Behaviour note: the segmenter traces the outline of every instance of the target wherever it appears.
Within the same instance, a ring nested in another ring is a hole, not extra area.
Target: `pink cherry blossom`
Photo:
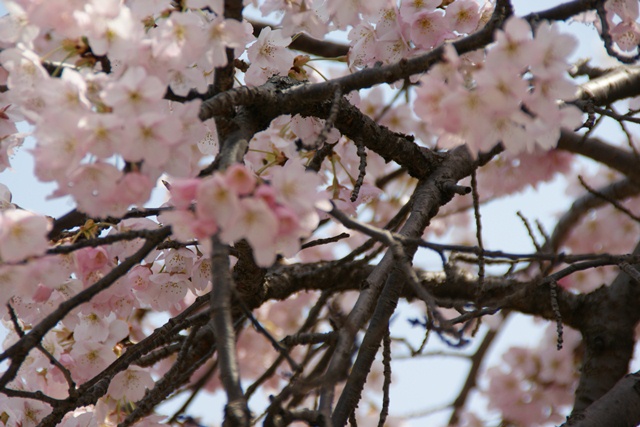
[[[410,32],[410,38],[419,48],[427,49],[438,45],[443,42],[446,38],[450,37],[454,34],[450,30],[442,11],[432,11],[434,12],[425,11],[418,14],[411,23]]]
[[[470,33],[476,30],[480,19],[479,4],[473,0],[457,0],[450,4],[446,9],[445,19],[449,22],[449,27],[460,33]]]
[[[291,119],[289,123],[290,128],[293,133],[304,142],[306,146],[311,146],[316,143],[319,135],[325,126],[325,120],[319,119],[315,117],[303,117],[299,115],[295,115]],[[326,136],[326,143],[331,144],[337,142],[340,136],[339,132],[334,128],[331,129]]]
[[[236,193],[230,189],[222,176],[217,174],[212,177],[203,180],[197,191],[197,199],[196,212],[199,218],[205,219],[210,218],[214,220],[224,229],[233,227],[240,210],[239,199]]]
[[[301,226],[299,218],[294,211],[287,207],[279,206],[275,208],[275,213],[278,220],[278,229],[277,248],[284,256],[291,257],[295,255],[300,250],[300,239],[308,234],[310,230]]]
[[[9,158],[14,155],[15,149],[21,146],[24,140],[24,136],[18,135],[8,135],[10,136],[0,137],[0,172],[1,172],[11,167]]]
[[[0,17],[0,41],[4,43],[21,43],[27,45],[37,36],[40,30],[37,26],[31,24],[24,8],[14,1],[8,1],[3,4],[9,14]]]
[[[635,21],[639,16],[639,6],[637,1],[633,0],[607,0],[604,5],[607,12],[615,13],[624,21]]]
[[[209,71],[213,68],[223,66],[227,64],[227,60],[225,48],[232,48],[238,50],[237,48],[244,48],[246,44],[253,40],[251,25],[247,23],[243,23],[230,19],[223,19],[220,14],[205,25],[205,33],[207,34],[206,45],[208,48],[205,53],[199,64],[202,65],[204,70]]]
[[[512,17],[505,22],[504,30],[497,30],[495,36],[496,44],[490,51],[487,58],[487,62],[491,61],[495,64],[500,64],[506,67],[512,68],[517,72],[519,72],[533,61],[540,52],[536,50],[531,49],[532,39],[532,33],[531,28],[528,22],[522,19]]]
[[[45,80],[45,84],[41,87],[41,91],[44,96],[50,99],[51,103],[56,105],[60,108],[74,110],[81,112],[88,112],[91,107],[91,105],[87,97],[87,83],[81,74],[71,69],[67,68],[63,70],[61,78],[57,79],[51,79]]]
[[[177,209],[186,209],[195,201],[198,188],[200,184],[201,180],[193,178],[195,179],[177,180],[170,184],[171,198],[171,202]]]
[[[102,96],[106,103],[115,108],[119,114],[139,114],[153,106],[163,98],[166,88],[158,78],[153,76],[149,76],[144,68],[140,67],[130,67],[122,76],[118,81],[112,83],[103,90]]]
[[[181,248],[177,249],[172,249],[164,254],[164,261],[165,267],[164,271],[173,274],[181,274],[190,275],[196,255],[190,250],[186,248]]]
[[[561,32],[557,24],[550,24],[547,22],[543,22],[537,27],[533,45],[530,54],[535,58],[530,60],[532,71],[535,75],[542,76],[552,74],[563,74],[568,68],[567,57],[574,51],[578,43],[576,39],[572,36]],[[540,59],[538,62],[535,59]]]
[[[376,30],[372,25],[365,22],[362,22],[352,28],[348,35],[350,41],[349,60],[351,66],[356,67],[362,67],[366,65],[374,63],[376,59],[376,47],[377,41]]]
[[[299,331],[319,293],[299,292],[280,302],[262,301],[262,296],[286,297],[269,283],[281,271],[307,271],[301,262],[330,261],[361,245],[370,237],[339,224],[325,213],[335,206],[358,220],[383,228],[405,207],[419,208],[423,190],[415,192],[417,179],[404,173],[406,146],[443,160],[444,171],[469,173],[470,162],[445,149],[465,144],[473,156],[500,143],[505,150],[477,169],[480,205],[552,182],[561,186],[558,174],[578,173],[574,155],[556,148],[562,128],[572,130],[582,125],[583,111],[572,104],[577,92],[568,62],[578,43],[558,24],[512,17],[499,25],[494,42],[485,41],[470,53],[464,37],[488,24],[496,2],[472,0],[246,0],[240,20],[230,19],[223,0],[6,0],[7,16],[0,18],[0,172],[10,167],[10,160],[28,134],[32,137],[13,167],[33,159],[35,177],[55,188],[48,198],[65,197],[73,214],[54,213],[56,220],[14,206],[10,190],[0,183],[0,299],[8,332],[3,348],[32,343],[17,332],[5,308],[9,303],[25,332],[50,329],[38,342],[69,371],[78,388],[110,367],[122,370],[109,376],[98,400],[55,419],[63,427],[121,424],[179,357],[173,352],[149,367],[140,358],[171,350],[188,331],[174,321],[157,330],[168,317],[175,316],[212,288],[210,237],[216,236],[231,247],[244,239],[251,247],[264,287],[251,302],[256,316],[277,340]],[[573,399],[578,372],[580,333],[565,329],[565,350],[558,352],[554,322],[535,346],[508,349],[498,364],[481,373],[476,391],[496,411],[487,422],[523,425],[560,424]],[[325,88],[342,76],[352,92],[341,94],[385,132],[399,133],[381,149],[365,140],[366,174],[362,174],[363,151],[356,137],[361,122],[345,130],[346,111],[339,109],[334,129],[325,130],[327,115],[283,103],[287,114],[258,116],[251,99],[263,100],[259,86],[275,75],[309,79],[308,84],[280,90],[277,97]],[[640,226],[610,206],[591,210],[563,242],[559,251],[622,254],[632,251]],[[54,399],[74,401],[64,370],[54,366],[48,356],[32,348],[25,357],[6,356],[21,366],[7,387],[21,393],[40,392]],[[446,205],[410,215],[430,224],[422,236],[475,246],[471,196],[455,195]],[[235,349],[243,386],[262,376],[279,356],[267,339],[248,325],[238,325]],[[640,38],[637,0],[609,0],[603,3],[615,51],[636,52]],[[52,409],[39,400],[0,396],[0,421],[8,426],[37,426]],[[345,294],[335,292],[308,332],[347,331],[342,325],[367,292]],[[107,288],[47,326],[40,323],[75,296],[126,265],[125,260],[151,242],[159,245]],[[559,283],[571,293],[587,292],[614,279],[618,267],[575,272]],[[237,126],[254,133],[239,163],[216,169]],[[283,362],[259,390],[276,395],[290,382],[296,368]],[[243,293],[260,284],[242,281],[248,263],[239,247],[229,249],[235,283]],[[360,425],[378,425],[379,403],[366,391],[355,414]],[[289,354],[306,372],[327,347],[290,347]],[[305,40],[304,31],[338,56],[324,59],[314,48],[297,57],[290,45]],[[597,189],[623,177],[596,168],[582,175]],[[148,238],[118,240],[133,230],[149,235],[169,225],[171,235],[161,243]],[[332,148],[317,173],[305,170],[321,142]],[[510,271],[515,280],[538,280],[536,264]],[[405,59],[429,60],[424,72],[408,76]],[[377,361],[368,380],[369,390],[381,388],[382,369]],[[214,367],[215,356],[193,375],[185,389]],[[161,426],[161,415],[149,415],[137,421],[143,426]],[[376,269],[378,248],[357,256]],[[377,84],[391,76],[381,64],[403,72],[395,83]],[[311,389],[299,407],[316,408],[317,393]],[[269,23],[255,40],[249,18]],[[33,210],[36,200],[16,193],[15,202]],[[640,212],[640,197],[620,202],[633,212]],[[470,415],[457,425],[482,425],[480,418]],[[202,123],[203,105],[214,108],[215,116]],[[599,25],[596,12],[574,20]],[[203,386],[211,391],[221,386],[216,374]],[[322,240],[344,232],[351,236],[338,242]],[[189,314],[188,322],[206,314],[205,307]],[[250,404],[255,412],[265,400],[257,396]],[[348,38],[349,49],[328,42]],[[171,331],[168,340],[144,340]],[[586,193],[577,183],[571,198]],[[508,324],[494,319],[494,332]],[[401,425],[403,421],[387,418],[387,425]],[[313,244],[301,253],[301,241]],[[439,57],[431,50],[444,44]],[[357,182],[358,198],[350,200]],[[458,183],[469,186],[469,176]]]
[[[399,10],[402,20],[408,24],[410,24],[417,18],[420,13],[425,12],[432,12],[443,2],[440,0],[406,0],[401,2]]]
[[[278,230],[278,221],[275,215],[265,202],[260,199],[246,198],[240,200],[236,219],[232,227],[223,228],[221,236],[223,240],[230,243],[245,237],[251,245],[254,251],[254,257],[259,266],[269,266],[275,259],[275,250],[274,245]]]
[[[9,73],[7,84],[11,89],[18,88],[32,88],[36,85],[49,78],[47,71],[41,66],[40,59],[36,53],[22,47],[22,49],[18,48],[11,48],[3,50],[0,54],[0,63]]]
[[[303,166],[299,163],[294,161],[289,161],[282,167],[270,169],[271,183],[277,195],[278,201],[292,207],[296,213],[301,214],[305,212],[314,210],[315,203],[320,199],[317,190],[321,183],[320,177],[313,173],[307,172]]]
[[[95,272],[107,272],[114,266],[109,257],[107,251],[103,248],[95,248],[87,247],[89,248],[84,248],[75,252],[74,256],[75,266],[74,270],[81,279],[86,282],[89,275]]]
[[[145,290],[136,292],[136,294],[141,302],[148,304],[154,309],[163,311],[171,308],[179,304],[186,295],[188,290],[187,282],[188,276],[184,274],[156,273],[150,275],[148,279],[150,282]]]
[[[211,262],[210,258],[202,256],[194,263],[191,273],[190,290],[195,293],[197,293],[205,290],[210,283],[211,285]]]
[[[215,13],[219,14],[223,12],[223,4],[222,0],[185,0],[185,7],[194,9],[198,9],[209,8]]]
[[[176,118],[159,113],[151,112],[147,112],[136,117],[132,122],[128,123],[130,127],[127,132],[126,137],[119,141],[118,150],[126,161],[138,162],[143,160],[151,166],[161,166],[169,160],[172,145],[176,145],[181,139],[180,127],[178,126]]]
[[[92,215],[99,216],[100,214],[96,207],[95,198],[104,198],[112,193],[116,187],[116,183],[123,174],[116,167],[108,163],[98,162],[97,163],[82,165],[69,174],[66,188],[61,188],[57,194],[72,194],[77,201],[79,209]]]
[[[124,122],[122,118],[114,114],[106,113],[100,114],[88,114],[81,117],[78,123],[79,127],[86,131],[88,148],[91,153],[102,159],[108,158],[115,154],[115,149],[120,138],[124,137],[123,126]]]
[[[159,217],[160,224],[169,225],[172,227],[172,232],[176,239],[184,242],[192,240],[198,237],[205,237],[210,234],[206,234],[201,236],[197,234],[195,225],[198,220],[193,212],[185,210],[177,210],[173,211],[163,212]],[[213,226],[212,230],[213,232],[217,231],[217,227]]]
[[[16,289],[20,287],[15,285],[19,283],[24,283],[28,273],[28,269],[23,266],[17,265],[4,265],[0,264],[0,288],[2,291],[0,294],[0,303],[6,304],[11,299],[14,294]]]
[[[79,314],[79,322],[74,329],[74,339],[78,342],[105,342],[109,334],[109,323],[114,320],[112,315],[111,319],[103,317],[93,312]]]
[[[177,66],[181,64],[192,64],[204,53],[206,46],[206,40],[204,36],[204,21],[195,13],[173,13],[167,19],[159,20],[158,25],[154,30],[157,33],[153,47],[154,56],[163,56],[168,59]]]
[[[388,31],[383,34],[378,36],[377,42],[375,45],[376,59],[386,64],[394,63],[408,56],[409,56],[410,48],[409,44],[399,29],[396,31]]]
[[[173,69],[168,71],[169,79],[169,87],[174,94],[182,96],[186,96],[192,89],[196,89],[198,92],[202,93],[206,92],[207,87],[209,83],[206,73],[196,67],[181,69]]]
[[[136,402],[143,397],[147,389],[152,389],[155,384],[149,372],[136,366],[131,366],[130,368],[115,375],[109,386],[107,393],[113,398],[117,400],[123,399],[132,402]]]
[[[610,31],[611,36],[615,43],[624,51],[632,51],[637,48],[640,43],[640,25],[635,21],[623,21],[619,23],[613,28]]]
[[[61,427],[91,427],[94,422],[94,413],[86,408],[82,408],[69,413],[65,417],[60,424]]]
[[[529,97],[529,84],[519,76],[509,67],[498,66],[491,63],[473,75],[480,91],[482,91],[493,111],[508,113],[515,111],[523,101],[526,102]]]
[[[159,228],[159,224],[156,222],[146,218],[130,218],[124,220],[113,226],[109,232],[111,234],[125,233],[132,230],[151,230]],[[136,252],[143,245],[144,241],[143,239],[132,239],[134,240],[117,242],[107,247],[107,250],[110,258],[122,260]],[[153,251],[145,258],[145,261],[150,262],[154,260],[157,256],[159,252]]]
[[[149,266],[137,265],[130,270],[127,274],[126,278],[135,292],[146,292],[151,285],[150,276],[153,274]]]
[[[225,181],[228,186],[232,190],[239,196],[244,196],[250,194],[254,189],[256,185],[256,180],[254,175],[245,167],[239,164],[234,164],[225,171]]]
[[[414,110],[416,114],[424,120],[434,123],[445,123],[440,120],[447,118],[445,120],[455,122],[448,125],[438,127],[457,129],[459,126],[459,118],[456,114],[455,116],[446,115],[443,106],[443,102],[449,95],[451,88],[446,82],[439,78],[428,75],[421,79],[421,83],[416,92],[417,97],[414,103]]]
[[[74,378],[78,381],[85,381],[94,376],[111,364],[117,358],[111,347],[100,342],[90,341],[81,341],[75,343],[72,350],[69,353],[72,359],[70,364]]]
[[[31,399],[13,398],[4,397],[0,401],[0,411],[7,414],[8,418],[7,424],[24,427],[36,427],[42,419],[51,412],[51,407],[47,404],[43,402]]]
[[[277,74],[286,75],[293,64],[294,57],[292,52],[286,48],[291,42],[291,38],[282,36],[282,30],[273,30],[269,27],[265,27],[261,32],[256,42],[249,47],[247,51],[248,58],[251,62],[251,66],[245,77],[250,83],[257,84],[264,82],[269,76]]]
[[[24,259],[30,256],[39,255],[45,252],[49,245],[48,240],[46,236],[51,228],[51,224],[49,220],[43,216],[38,215],[31,212],[19,209],[8,209],[0,212],[0,259],[5,262],[16,262]]]
[[[125,209],[132,205],[142,206],[148,200],[155,183],[145,174],[138,172],[130,172],[122,175],[116,183],[116,187],[105,199],[106,206],[104,208],[109,210],[109,204],[115,205],[117,210],[120,205],[125,207]]]
[[[137,25],[129,8],[110,1],[111,10],[100,7],[100,2],[94,2],[91,6],[85,7],[85,11],[76,13],[81,28],[85,29],[88,40],[93,52],[98,55],[104,55],[109,54],[111,58],[124,60],[129,58],[134,52],[135,47],[143,35],[141,26]]]
[[[282,20],[283,34],[286,36],[290,36],[300,32],[305,32],[314,37],[321,37],[328,31],[328,23],[324,22],[323,21],[316,10],[305,10],[302,6],[299,11],[288,13],[285,14]]]

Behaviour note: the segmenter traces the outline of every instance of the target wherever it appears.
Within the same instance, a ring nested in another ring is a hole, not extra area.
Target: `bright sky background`
[[[400,361],[393,363],[394,379],[392,390],[390,415],[407,415],[446,405],[454,400],[466,376],[468,362],[458,358],[432,357],[427,360],[423,358]],[[540,220],[547,230],[552,230],[556,219],[556,214],[569,206],[572,200],[565,195],[562,180],[558,179],[554,183],[541,185],[536,190],[530,189],[518,195],[482,206],[483,232],[486,248],[510,251],[524,251],[523,242],[532,250],[527,233],[515,212],[519,210],[530,220]],[[33,163],[28,152],[33,143],[28,139],[25,145],[12,160],[14,170],[0,173],[0,181],[9,187],[14,197],[13,201],[24,208],[57,217],[74,208],[69,198],[45,201],[47,195],[53,191],[56,185],[37,183],[33,177]],[[485,367],[499,363],[501,354],[511,345],[535,345],[540,336],[540,328],[534,326],[530,318],[523,316],[514,316],[490,353]],[[595,31],[581,24],[570,24],[571,33],[578,35],[581,40],[580,50],[573,56],[577,58],[592,57],[598,64],[606,55]],[[209,425],[219,422],[223,401],[219,395],[215,399],[203,394],[192,407],[188,414],[202,417],[202,422]],[[409,307],[405,304],[394,322],[394,335],[407,335],[416,346],[422,338],[422,331],[408,327],[407,318],[422,316],[419,304]],[[514,0],[516,15],[524,15],[533,10],[541,10],[562,3],[561,1],[544,1]],[[444,425],[448,419],[450,411],[440,411],[431,416],[416,419],[409,425],[418,426],[433,426]],[[440,343],[437,338],[431,337],[429,350],[450,350]],[[606,132],[608,140],[619,138],[620,133],[615,129],[605,127],[599,131]],[[479,399],[474,398],[474,408],[483,407]],[[464,351],[472,352],[479,340]],[[6,12],[0,3],[0,16]],[[178,407],[179,403],[170,403],[170,407]],[[29,131],[26,127],[20,131]],[[418,255],[418,264],[422,255]]]

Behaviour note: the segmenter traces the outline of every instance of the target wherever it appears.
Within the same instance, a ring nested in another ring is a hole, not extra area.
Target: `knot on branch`
[[[465,195],[470,194],[472,190],[471,187],[458,185],[455,181],[451,180],[444,180],[441,184],[441,191],[445,194],[448,199],[452,198],[456,194],[461,195]]]

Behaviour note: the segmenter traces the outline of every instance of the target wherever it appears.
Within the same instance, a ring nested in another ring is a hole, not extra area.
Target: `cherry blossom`
[[[45,217],[20,209],[8,209],[0,212],[0,259],[5,262],[14,262],[19,261],[26,257],[42,254],[48,248],[49,244],[46,236],[51,227],[50,221]]]
[[[406,1],[402,1],[399,10],[401,16],[405,22],[410,23],[417,18],[418,15],[423,12],[433,12],[441,4],[441,0],[410,0]]]
[[[41,64],[38,55],[34,52],[19,44],[18,47],[6,49],[0,52],[0,62],[8,73],[7,84],[10,88],[24,88],[28,87],[32,88],[36,85],[48,78],[48,74]]]
[[[134,18],[129,8],[120,6],[115,2],[105,2],[101,4],[109,6],[102,7],[100,2],[93,2],[86,6],[84,11],[75,13],[75,17],[78,21],[80,28],[87,31],[86,35],[94,53],[98,55],[108,54],[120,60],[124,60],[133,55],[135,46],[142,36],[142,29],[135,23]]]
[[[609,0],[605,2],[605,10],[616,14],[624,20],[636,20],[639,15],[639,7],[638,2],[631,0]]]
[[[493,63],[512,68],[517,72],[522,71],[532,60],[535,61],[537,57],[531,55],[539,55],[539,52],[531,49],[532,41],[532,35],[531,28],[527,22],[521,19],[513,18],[507,21],[503,30],[497,30],[495,35],[496,45],[491,51],[492,59]]]
[[[161,100],[166,90],[159,79],[153,76],[148,76],[146,71],[141,67],[132,67],[127,70],[118,81],[113,83],[105,88],[102,95],[105,101],[122,115],[133,114],[139,114],[146,110]]]
[[[78,381],[85,381],[94,376],[104,369],[116,360],[116,356],[110,348],[102,343],[98,342],[77,342],[69,353],[70,359],[69,364],[73,366],[75,375]]]
[[[207,43],[208,48],[206,51],[202,65],[205,71],[209,71],[214,67],[219,67],[227,64],[227,59],[224,48],[244,48],[246,44],[254,39],[251,33],[250,23],[243,23],[229,19],[223,19],[219,16],[212,19],[205,28],[205,31],[208,36]]]
[[[611,36],[618,46],[624,51],[631,51],[638,47],[640,43],[640,25],[635,21],[622,21],[613,28],[610,31]]]
[[[154,30],[157,31],[156,43],[153,47],[154,55],[175,58],[173,61],[176,65],[194,63],[202,54],[206,48],[204,35],[203,20],[195,13],[174,13],[168,18],[160,21]]]
[[[217,175],[205,180],[203,180],[197,191],[197,197],[198,203],[195,210],[200,218],[213,218],[223,228],[230,228],[234,226],[240,208],[238,195],[228,187],[226,182],[221,176]]]
[[[38,34],[40,30],[37,26],[30,24],[26,12],[21,5],[13,1],[8,1],[3,5],[9,13],[1,17],[0,18],[0,41],[7,43],[18,43],[29,44]]]
[[[13,425],[19,425],[27,427],[35,427],[51,410],[50,406],[42,402],[29,399],[11,398],[5,398],[4,396],[0,402],[0,410],[7,414]]]
[[[294,59],[293,53],[285,48],[291,43],[291,38],[283,36],[281,30],[271,30],[268,26],[261,31],[257,41],[247,49],[247,54],[251,64],[249,70],[245,75],[245,81],[250,84],[260,84],[273,75],[286,75],[291,67]]]
[[[418,14],[411,23],[410,32],[411,40],[419,47],[427,49],[438,45],[448,37],[453,35],[448,29],[449,28],[444,17],[444,13],[437,11],[429,12],[425,11]]]
[[[108,394],[115,399],[125,399],[128,401],[135,402],[141,399],[147,389],[152,389],[155,384],[149,372],[134,366],[117,374],[109,385]]]
[[[458,32],[467,33],[471,33],[477,28],[480,18],[479,7],[478,3],[473,0],[459,0],[450,4],[446,9],[445,19],[449,22],[449,27],[454,29]]]

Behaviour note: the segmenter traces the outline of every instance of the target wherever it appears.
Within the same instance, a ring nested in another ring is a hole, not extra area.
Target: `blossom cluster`
[[[447,46],[447,62],[436,65],[430,73],[421,79],[414,105],[416,113],[440,133],[439,144],[445,147],[465,141],[473,151],[489,149],[498,142],[502,142],[507,150],[520,151],[531,151],[537,146],[546,149],[555,147],[562,128],[575,128],[581,125],[581,113],[576,107],[559,105],[559,100],[572,100],[575,96],[575,87],[566,77],[567,57],[574,49],[577,43],[575,39],[559,32],[557,26],[542,21],[533,35],[529,22],[512,16],[506,23],[503,30],[497,30],[495,43],[489,47],[485,57],[480,61],[469,58],[459,58],[453,46]]]
[[[90,380],[117,359],[124,349],[121,343],[141,339],[136,329],[141,327],[131,320],[135,309],[146,309],[149,292],[135,280],[135,274],[131,272],[89,302],[78,306],[43,337],[41,344],[48,354],[42,351],[32,351],[20,368],[17,376],[8,387],[28,391],[38,390],[49,396],[62,399],[68,396],[68,379],[62,369],[67,370],[72,380],[77,384]],[[114,268],[119,258],[123,259],[141,246],[142,242],[130,242],[124,244],[93,248],[87,247],[66,255],[49,255],[36,258],[25,264],[0,264],[0,284],[3,290],[4,304],[9,303],[16,315],[22,329],[29,329],[55,310],[61,304],[101,279]],[[101,399],[96,408],[88,407],[66,417],[62,425],[74,426],[81,415],[86,423],[107,422],[111,414],[120,416],[120,405],[140,399],[154,384],[150,370],[131,367],[115,376],[110,384],[106,399]],[[44,402],[4,396],[0,397],[0,411],[11,425],[31,425],[38,422],[52,410]],[[187,256],[193,252],[186,249],[170,250],[161,257],[158,252],[150,255],[149,263],[139,266],[153,272],[151,279],[159,281],[172,277],[173,272],[167,259]],[[157,227],[156,223],[145,219],[125,220],[120,226],[122,232],[125,228]],[[5,350],[19,339],[14,325],[3,319],[4,325],[10,332],[4,342]],[[196,281],[197,274],[189,269],[184,276],[187,282]],[[167,300],[161,302],[168,307],[173,302],[176,307],[184,307],[184,301]],[[51,365],[51,356],[59,362],[59,366]],[[22,212],[16,208],[3,213]],[[157,286],[156,294],[162,293],[162,286]]]
[[[449,2],[445,8],[440,0],[415,1],[403,0],[398,7],[388,2],[381,2],[377,16],[372,20],[365,20],[355,24],[349,35],[351,46],[349,57],[351,67],[373,66],[376,62],[391,63],[427,52],[447,40],[451,40],[475,31],[490,11],[488,2],[483,8],[474,0],[461,0]]]
[[[315,207],[322,197],[315,190],[320,186],[320,179],[315,173],[307,173],[302,165],[292,160],[281,166],[269,169],[269,184],[260,181],[243,165],[236,164],[207,178],[175,181],[171,186],[171,202],[178,209],[161,214],[160,220],[172,226],[176,237],[181,240],[202,239],[217,233],[223,242],[232,243],[244,238],[251,244],[256,262],[263,267],[273,264],[277,253],[291,257],[299,250],[301,238],[308,236],[318,225],[319,217]]]
[[[1,94],[0,138],[1,142],[0,169],[8,167],[8,152],[19,142],[13,122],[25,120],[33,125],[37,144],[33,151],[36,176],[42,181],[54,181],[59,186],[52,196],[72,196],[80,210],[92,216],[121,215],[132,205],[144,205],[162,173],[178,177],[191,177],[198,173],[201,158],[214,152],[207,144],[216,135],[214,123],[202,123],[198,117],[200,102],[172,103],[163,100],[168,89],[176,95],[186,95],[191,88],[204,92],[211,81],[213,68],[227,65],[226,48],[244,48],[253,38],[250,25],[221,17],[222,4],[214,1],[190,2],[195,9],[176,10],[157,2],[142,1],[127,3],[108,1],[50,3],[10,1],[6,3],[10,14],[2,18],[2,27],[11,30],[0,32],[2,74],[0,83],[6,84],[9,90]],[[47,59],[54,70],[44,68],[42,59]]]
[[[538,348],[512,347],[503,355],[503,364],[488,369],[488,386],[484,392],[489,399],[489,407],[500,410],[505,421],[524,426],[542,425],[548,422],[561,423],[565,418],[561,413],[562,407],[573,403],[573,393],[577,383],[576,367],[579,361],[581,337],[579,332],[565,327],[563,333],[564,345],[561,351],[557,349],[557,334],[555,325],[550,325],[546,328],[544,337]]]
[[[637,0],[608,0],[604,6],[607,13],[606,18],[608,22],[610,35],[612,39],[622,51],[632,51],[637,49],[640,44],[640,24],[636,21],[639,17],[639,5]]]
[[[75,382],[80,384],[96,376],[119,357],[124,349],[123,343],[141,341],[148,332],[137,316],[148,309],[175,314],[187,307],[195,298],[211,289],[211,261],[201,252],[188,247],[151,252],[143,264],[137,265],[124,276],[89,302],[77,307],[43,338],[42,345],[68,371]],[[55,310],[59,305],[95,283],[115,267],[118,259],[124,259],[141,247],[143,241],[125,241],[103,247],[79,249],[71,254],[40,257],[25,265],[0,265],[0,284],[23,329],[27,329]],[[105,397],[92,407],[86,407],[67,415],[61,425],[75,426],[80,416],[84,425],[117,423],[123,407],[142,398],[155,384],[154,378],[165,373],[170,359],[146,369],[133,366],[117,374],[110,383]],[[62,371],[51,364],[48,356],[41,352],[33,352],[22,365],[16,379],[8,387],[29,391],[38,390],[51,397],[62,399],[68,397],[68,384]],[[294,332],[305,317],[299,314],[312,299],[313,294],[303,294],[283,302],[264,305],[256,315],[275,333],[281,335]],[[266,339],[249,330],[242,334],[239,343],[239,360],[246,378],[258,377],[277,356]],[[52,410],[45,403],[16,397],[0,396],[0,413],[6,414],[12,426],[41,420]],[[240,185],[233,190],[243,193],[251,189],[251,183],[256,198],[273,196],[264,184],[255,184],[255,179],[240,168],[231,168],[227,175],[214,175]],[[158,224],[148,219],[128,219],[113,227],[110,233],[119,233],[140,229],[153,229]],[[295,196],[295,181],[308,176],[276,175],[272,179],[275,186],[284,185],[290,189],[289,196]],[[302,206],[286,203],[286,195],[276,201],[273,215],[281,209],[302,212]],[[19,336],[11,331],[3,343],[5,349],[17,341]],[[213,391],[220,387],[216,376],[206,383],[206,389]],[[278,220],[287,226],[296,222],[284,212]],[[154,425],[158,417],[145,418],[145,425]],[[280,377],[276,376],[266,386],[277,386]],[[5,327],[13,332],[13,326],[5,319]],[[180,190],[175,195],[185,195]]]

